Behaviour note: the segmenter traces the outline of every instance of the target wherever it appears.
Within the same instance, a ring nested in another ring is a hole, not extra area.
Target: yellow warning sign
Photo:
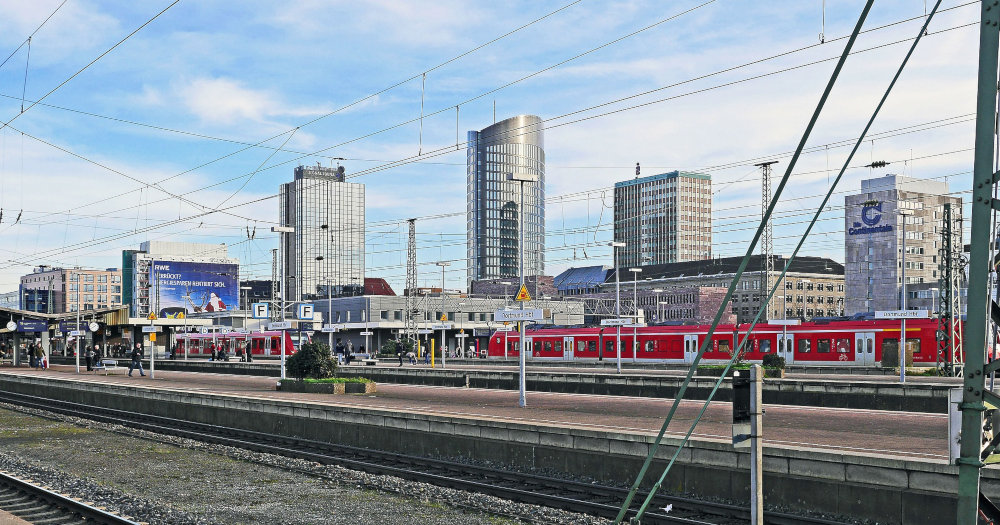
[[[532,299],[525,285],[522,285],[517,295],[514,300],[520,302],[532,301]]]
[[[156,340],[156,333],[150,333],[149,335],[149,339],[151,342],[155,342]]]
[[[156,320],[157,318],[156,313],[154,312],[150,312],[150,313],[147,317],[148,320]]]
[[[443,322],[448,320],[446,314],[442,314],[440,321],[442,321]]]

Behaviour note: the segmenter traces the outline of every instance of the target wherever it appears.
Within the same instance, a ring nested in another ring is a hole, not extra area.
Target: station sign
[[[622,327],[627,328],[638,328],[645,327],[648,325],[645,323],[629,323],[631,324],[622,325]]]
[[[370,336],[374,335],[374,333],[370,331],[363,331],[358,335],[365,336]]]
[[[252,312],[252,318],[257,319],[266,319],[270,317],[270,305],[267,303],[253,303],[251,308]]]
[[[297,319],[304,320],[312,320],[314,313],[314,305],[310,304],[299,304],[297,307]]]
[[[429,335],[434,333],[434,331],[433,330],[425,329],[421,329],[415,332],[419,335]]]
[[[85,335],[85,331],[75,330],[73,330],[68,332],[71,337],[80,337]]]
[[[143,326],[142,327],[142,333],[155,333],[159,331],[161,327],[154,325],[145,325]]]
[[[435,324],[431,325],[431,329],[434,330],[447,330],[452,328],[452,325],[449,323],[437,323],[439,324]]]
[[[633,321],[626,318],[613,318],[611,319],[603,319],[600,324],[603,326],[622,326],[629,325]]]
[[[495,329],[496,332],[509,332],[514,331],[514,327],[512,326],[500,326]]]
[[[525,309],[523,310],[497,310],[494,314],[494,321],[499,322],[535,321],[545,319],[543,309]]]
[[[340,330],[339,326],[327,324],[328,325],[324,325],[321,329],[321,332],[326,333],[334,333],[339,331]]]
[[[875,311],[875,319],[925,319],[929,317],[929,313],[928,310],[891,310],[887,311]]]
[[[82,325],[83,327],[82,321],[79,325],[75,320],[73,321],[61,321],[59,324],[59,332],[69,332],[75,330],[79,330]],[[16,329],[16,323],[15,326]]]
[[[273,322],[268,324],[268,330],[285,330],[291,328],[291,322],[285,321],[279,322]]]
[[[46,332],[48,329],[48,322],[41,320],[21,320],[17,322],[16,330],[19,332]]]
[[[234,331],[239,334],[246,335],[250,334],[250,330],[245,328],[239,328]]]

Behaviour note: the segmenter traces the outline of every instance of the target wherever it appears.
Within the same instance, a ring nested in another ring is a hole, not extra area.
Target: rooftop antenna
[[[639,178],[640,172],[640,164],[638,161],[636,164],[635,171],[635,175],[636,179]]]

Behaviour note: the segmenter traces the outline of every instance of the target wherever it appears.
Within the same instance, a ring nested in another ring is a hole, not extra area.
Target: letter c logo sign
[[[862,209],[862,221],[869,226],[874,226],[880,222],[882,217],[881,210],[882,212],[882,201],[876,204],[864,206]]]

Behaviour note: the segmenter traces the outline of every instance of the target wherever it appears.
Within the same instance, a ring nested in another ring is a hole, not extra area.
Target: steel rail
[[[618,503],[627,491],[621,488],[490,468],[450,461],[381,451],[158,416],[57,400],[5,391],[5,399],[21,407],[33,408],[81,418],[128,426],[152,432],[325,464],[331,464],[375,474],[388,475],[450,488],[487,494],[506,499],[603,517],[612,519],[619,511]],[[749,517],[748,509],[739,506],[668,495],[656,495],[654,502],[658,510],[672,505],[671,512],[646,513],[642,521],[646,524],[667,524],[698,525],[743,522]],[[765,523],[780,525],[803,524],[820,525],[840,525],[844,522],[779,512],[768,512]]]
[[[52,491],[6,472],[0,471],[0,508],[30,523],[43,522],[48,524],[71,523],[79,523],[83,522],[98,525],[139,525],[134,521],[114,514],[86,503]]]

